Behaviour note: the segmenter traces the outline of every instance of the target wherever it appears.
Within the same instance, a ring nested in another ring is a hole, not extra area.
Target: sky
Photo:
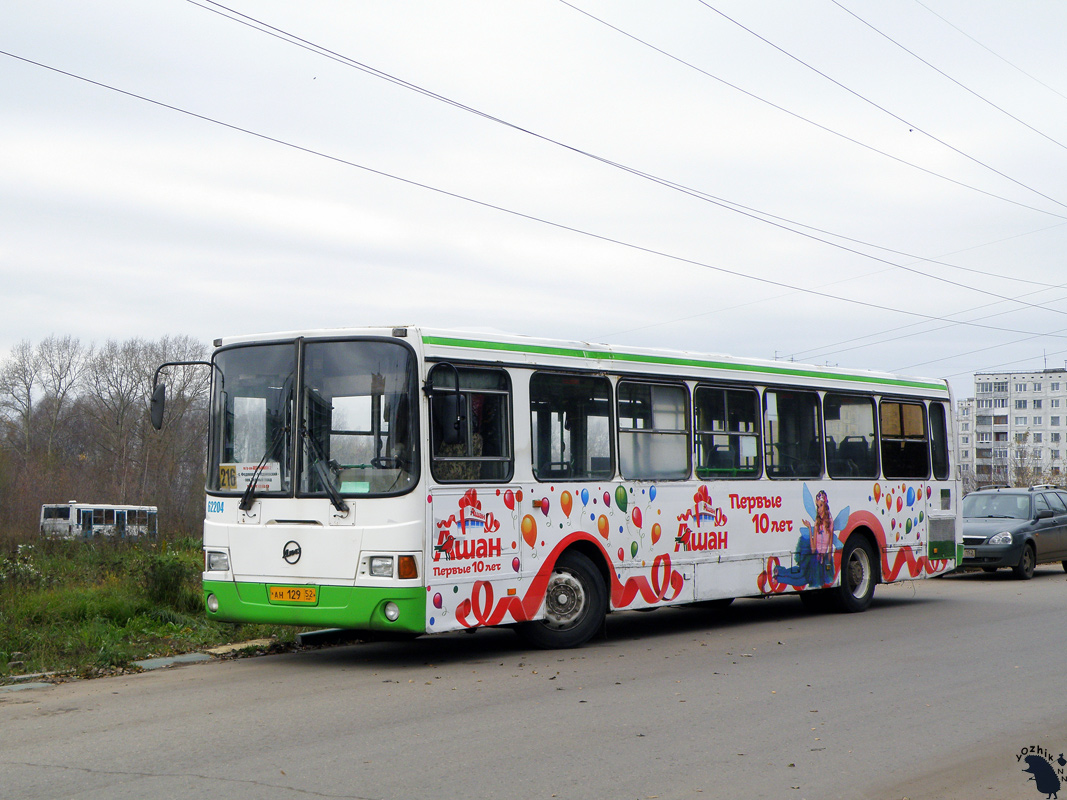
[[[259,332],[373,325],[429,325],[874,369],[949,379],[958,398],[972,395],[975,371],[1032,371],[1067,364],[1067,49],[1067,3],[1049,1],[903,0],[415,1],[36,0],[5,4],[0,39],[0,359],[19,341],[71,335],[86,343],[187,334],[201,340]]]

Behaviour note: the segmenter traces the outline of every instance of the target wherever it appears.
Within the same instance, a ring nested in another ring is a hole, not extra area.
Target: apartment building
[[[1064,458],[1067,447],[1067,368],[1014,373],[975,373],[975,396],[958,404],[957,430],[959,450],[966,475],[967,464],[971,464],[976,484],[980,486],[996,483],[1019,485],[1063,482]]]

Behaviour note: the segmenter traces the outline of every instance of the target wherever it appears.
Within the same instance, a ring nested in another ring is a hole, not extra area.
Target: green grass
[[[90,675],[126,668],[141,659],[192,652],[209,647],[256,638],[275,638],[282,644],[291,644],[300,628],[262,625],[234,625],[209,621],[203,611],[200,587],[202,552],[198,539],[183,538],[166,541],[60,541],[39,539],[18,546],[14,552],[0,552],[0,682],[25,673],[54,672]],[[23,665],[8,666],[18,659]]]

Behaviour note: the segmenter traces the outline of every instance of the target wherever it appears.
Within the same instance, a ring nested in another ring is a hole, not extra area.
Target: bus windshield
[[[214,359],[217,370],[213,387],[211,449],[207,489],[218,492],[243,493],[255,477],[255,494],[285,493],[290,489],[292,472],[291,429],[294,412],[296,360],[295,343],[288,343],[240,347],[219,352]]]
[[[301,494],[333,494],[335,489],[341,496],[397,494],[412,490],[418,479],[417,423],[415,415],[418,407],[416,364],[409,348],[391,341],[308,341],[305,349],[300,453],[301,459],[299,490]]]
[[[339,503],[342,496],[399,494],[411,490],[418,480],[417,417],[417,377],[414,356],[406,346],[389,341],[371,340],[303,341],[302,376],[297,376],[298,342],[233,347],[219,352],[215,357],[216,371],[212,408],[211,461],[208,474],[208,491],[238,494],[248,491],[255,496],[327,496]]]

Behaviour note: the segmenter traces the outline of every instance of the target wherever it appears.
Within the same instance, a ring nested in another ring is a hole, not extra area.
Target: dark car
[[[988,572],[993,572],[1002,567],[1009,567],[1019,579],[1030,579],[1037,564],[1060,561],[1067,571],[1067,492],[1048,485],[1026,488],[987,488],[967,494],[962,503],[964,552],[963,567],[979,567]]]

